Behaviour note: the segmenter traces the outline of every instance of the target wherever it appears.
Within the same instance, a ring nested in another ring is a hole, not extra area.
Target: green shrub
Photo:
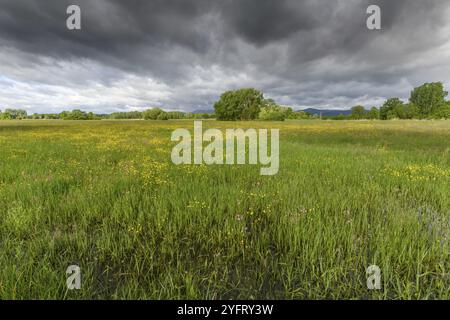
[[[259,118],[260,120],[271,121],[283,121],[288,117],[289,109],[285,107],[283,107],[276,105],[270,105],[262,108],[259,114]]]
[[[148,109],[143,112],[143,118],[146,120],[157,120],[159,115],[164,112],[162,109],[158,108],[151,108],[153,109]]]

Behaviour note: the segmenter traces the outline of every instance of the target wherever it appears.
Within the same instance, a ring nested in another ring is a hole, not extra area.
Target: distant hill
[[[323,109],[323,110],[311,108],[308,108],[304,110],[301,110],[311,114],[320,116],[321,113],[322,115],[323,116],[337,116],[341,114],[346,116],[351,114],[351,110],[339,110]]]

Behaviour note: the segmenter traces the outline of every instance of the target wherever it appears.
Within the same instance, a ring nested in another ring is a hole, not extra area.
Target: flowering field
[[[249,165],[172,165],[170,133],[177,128],[192,128],[192,121],[25,121],[0,122],[0,299],[50,298],[65,299],[104,298],[108,299],[251,298],[323,299],[327,298],[396,299],[450,299],[450,121],[363,121],[203,122],[204,128],[280,128],[280,168],[276,176],[260,176],[259,166]],[[66,267],[78,264],[82,273],[81,290],[68,290],[66,286]],[[368,290],[366,270],[372,264],[381,268],[381,290]]]

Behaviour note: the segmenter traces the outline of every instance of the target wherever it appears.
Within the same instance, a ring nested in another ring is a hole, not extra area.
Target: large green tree
[[[387,100],[386,101],[380,109],[380,118],[381,120],[385,120],[392,119],[397,117],[395,110],[402,107],[403,106],[403,102],[398,98],[391,98]]]
[[[394,110],[395,117],[401,119],[411,119],[418,118],[419,116],[419,110],[418,108],[415,104],[411,103],[402,104],[404,103],[395,106],[393,112]]]
[[[261,109],[264,105],[265,101],[264,100],[263,93],[253,88],[248,88],[232,91],[228,91],[222,94],[219,100],[214,105],[215,113],[218,120],[250,120],[257,119]]]
[[[145,120],[157,120],[159,116],[160,117],[164,117],[161,115],[165,113],[162,109],[158,108],[151,108],[153,109],[148,109],[144,111],[142,115]]]
[[[367,118],[372,120],[379,119],[380,117],[380,113],[378,108],[374,107],[373,106],[367,114]]]
[[[433,115],[434,118],[441,119],[450,119],[450,101],[447,101],[446,104],[445,104],[436,110],[436,111]]]
[[[366,118],[366,114],[367,112],[363,106],[357,105],[359,106],[356,106],[352,107],[351,112],[351,118],[354,119],[359,120],[357,119],[362,119]]]
[[[60,118],[64,120],[93,120],[97,117],[91,112],[87,113],[87,112],[77,109],[70,111],[64,111],[59,114],[59,116],[55,116],[55,118]],[[44,118],[48,119],[50,118],[54,118],[53,116],[49,115],[44,115]]]
[[[6,112],[1,112],[0,110],[0,120],[11,120],[12,118],[11,114],[10,113],[5,111]]]
[[[84,111],[77,109],[71,111],[69,116],[68,119],[73,120],[87,120],[88,118],[88,114]]]
[[[445,98],[449,92],[444,91],[443,83],[439,82],[434,83],[426,83],[423,85],[414,89],[411,93],[410,102],[417,106],[421,115],[426,117],[431,115],[435,112],[440,108],[445,105]]]
[[[19,120],[28,118],[27,117],[27,111],[20,109],[6,109],[2,114],[0,111],[1,115],[1,119],[6,120],[15,119]]]

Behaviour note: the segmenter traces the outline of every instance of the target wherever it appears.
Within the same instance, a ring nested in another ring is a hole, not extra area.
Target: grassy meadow
[[[259,175],[260,165],[191,165],[174,166],[171,161],[171,149],[177,143],[169,141],[172,131],[179,128],[193,129],[193,121],[24,121],[0,121],[0,299],[334,299],[450,299],[450,121],[335,121],[231,122],[203,121],[203,128],[280,128],[280,171],[275,177]],[[80,265],[82,275],[82,290],[67,290],[65,269],[72,264]],[[381,268],[382,290],[367,290],[366,268],[374,264]]]

